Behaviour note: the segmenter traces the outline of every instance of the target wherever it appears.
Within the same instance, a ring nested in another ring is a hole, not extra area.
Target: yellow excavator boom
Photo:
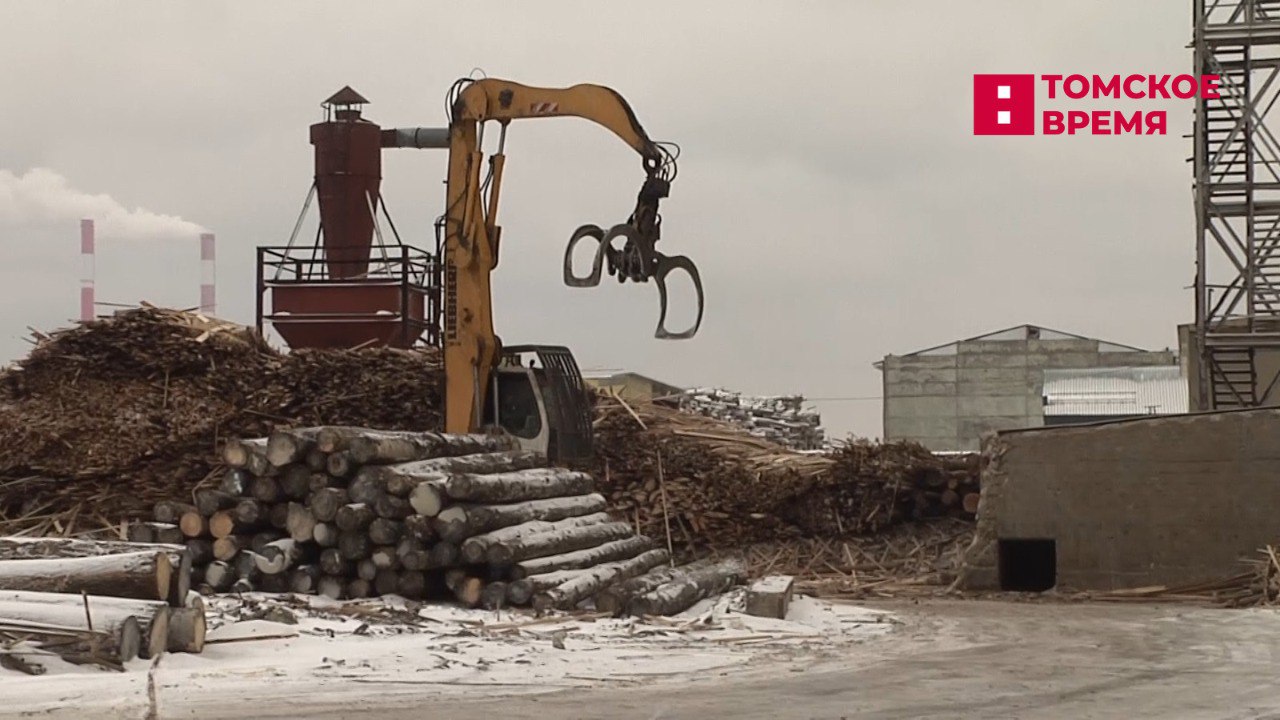
[[[603,86],[583,84],[561,89],[535,88],[500,79],[460,80],[452,99],[449,133],[449,162],[444,222],[443,277],[445,400],[445,431],[468,432],[478,430],[491,374],[502,352],[493,324],[490,275],[497,263],[500,232],[497,216],[504,163],[506,129],[511,120],[569,116],[587,119],[608,129],[641,155],[646,178],[631,219],[608,230],[587,224],[572,235],[565,259],[565,282],[573,286],[598,285],[602,267],[607,261],[609,273],[623,280],[657,280],[662,307],[657,337],[676,338],[691,337],[701,323],[703,290],[695,267],[684,257],[666,257],[653,250],[659,235],[658,201],[667,195],[674,172],[674,156],[663,146],[650,139],[626,101],[617,92]],[[692,328],[675,334],[665,329],[666,301],[665,276],[676,268],[690,273],[698,294],[698,317]],[[570,267],[575,243],[587,237],[599,241],[591,274],[577,277]],[[488,121],[498,122],[500,135],[496,152],[489,157],[488,178],[482,178],[484,155],[481,146],[483,129]],[[619,249],[612,246],[619,238],[625,243]]]

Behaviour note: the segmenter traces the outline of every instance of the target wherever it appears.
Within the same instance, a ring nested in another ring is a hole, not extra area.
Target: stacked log
[[[205,629],[204,606],[196,596],[189,596],[191,560],[185,546],[55,538],[0,538],[0,640],[33,642],[35,647],[58,655],[71,662],[94,663],[116,669],[136,657],[151,658],[168,651],[197,653],[203,650]]]
[[[756,543],[812,537],[834,537],[877,534],[899,524],[944,517],[972,520],[977,507],[979,466],[977,456],[937,456],[915,442],[875,443],[863,440],[844,443],[826,453],[802,453],[751,435],[730,423],[658,404],[631,405],[603,396],[597,400],[595,429],[597,457],[588,467],[600,479],[612,513],[632,520],[642,533],[664,538],[669,532],[673,547],[692,550],[728,549]]]
[[[413,599],[450,599],[470,607],[532,606],[538,610],[571,609],[615,583],[670,563],[669,553],[628,524],[612,519],[590,473],[547,465],[542,455],[520,451],[510,436],[395,432],[344,426],[324,426],[277,432],[266,438],[227,441],[222,455],[229,471],[215,486],[196,493],[195,518],[179,524],[193,531],[187,546],[209,560],[198,571],[201,593],[260,591],[323,594],[337,599],[396,594]],[[162,503],[156,514],[173,515],[173,508]],[[203,550],[212,541],[212,556]]]

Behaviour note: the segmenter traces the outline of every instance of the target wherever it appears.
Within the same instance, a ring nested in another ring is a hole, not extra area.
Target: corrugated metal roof
[[[1045,370],[1043,395],[1045,400],[1044,415],[1049,416],[1074,415],[1115,415],[1172,414],[1187,413],[1189,404],[1187,382],[1179,366],[1152,366]]]

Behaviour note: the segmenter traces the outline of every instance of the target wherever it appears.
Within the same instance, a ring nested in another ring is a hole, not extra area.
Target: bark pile
[[[799,453],[749,434],[729,423],[657,404],[627,405],[607,396],[597,400],[595,428],[597,454],[589,467],[601,481],[601,491],[609,500],[611,513],[633,520],[641,533],[664,538],[669,531],[673,546],[688,550],[727,549],[753,543],[809,537],[838,537],[879,533],[899,524],[941,517],[973,518],[978,494],[978,456],[937,456],[913,442],[878,443],[854,440],[825,453]]]
[[[250,329],[197,314],[143,306],[47,335],[36,334],[36,345],[27,358],[0,373],[0,533],[48,533],[56,520],[61,535],[146,517],[159,499],[192,502],[192,488],[217,468],[219,442],[226,437],[263,436],[278,426],[333,424],[367,425],[397,430],[433,430],[440,424],[439,364],[437,352],[370,348],[355,350],[303,350],[282,354],[270,349]]]

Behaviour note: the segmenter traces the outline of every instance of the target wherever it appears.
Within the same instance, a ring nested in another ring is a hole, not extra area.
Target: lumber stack
[[[721,420],[735,425],[755,437],[762,438],[796,451],[819,450],[826,448],[826,439],[819,412],[804,406],[805,399],[802,395],[782,396],[752,396],[733,391],[715,388],[694,388],[686,391],[678,397],[678,405],[682,411]]]
[[[811,537],[834,537],[879,533],[899,524],[948,516],[972,520],[977,506],[979,466],[977,456],[937,456],[913,442],[877,443],[861,440],[842,444],[824,454],[798,452],[754,436],[730,423],[659,404],[628,405],[613,397],[597,398],[595,427],[597,457],[589,467],[600,477],[613,513],[633,520],[642,533],[663,537],[669,528],[675,544],[692,549],[737,548],[747,544]]]
[[[356,350],[305,349],[283,354],[270,349],[251,329],[198,314],[143,306],[49,334],[36,333],[36,345],[27,358],[0,372],[0,534],[72,534],[146,518],[157,500],[190,498],[192,489],[219,468],[218,448],[221,438],[264,436],[278,426],[345,424],[420,431],[437,429],[441,418],[438,351],[367,348]]]
[[[324,426],[278,431],[265,438],[228,441],[221,454],[229,469],[216,486],[199,489],[191,506],[160,503],[155,508],[157,520],[177,515],[189,549],[198,561],[198,589],[203,593],[252,591],[314,593],[338,599],[397,594],[411,599],[450,598],[470,607],[532,606],[540,610],[570,609],[610,586],[670,562],[669,553],[626,523],[612,519],[590,473],[548,466],[540,454],[520,451],[510,436],[397,432],[342,426]],[[698,593],[694,591],[648,611],[668,611]],[[697,592],[708,592],[718,584],[709,581]]]
[[[21,645],[33,653],[52,653],[70,662],[122,669],[122,664],[137,657],[152,658],[164,652],[202,652],[206,625],[203,602],[196,596],[188,596],[191,561],[185,546],[55,538],[0,538],[0,659],[7,667],[33,673],[42,665],[12,648]]]

